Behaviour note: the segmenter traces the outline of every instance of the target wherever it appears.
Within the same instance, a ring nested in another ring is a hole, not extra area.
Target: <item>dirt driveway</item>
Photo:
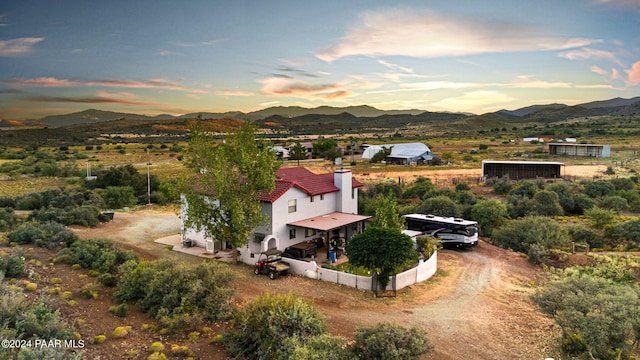
[[[326,316],[329,329],[332,334],[350,337],[356,326],[370,326],[382,321],[390,321],[406,326],[417,326],[426,330],[435,348],[434,352],[424,356],[424,359],[541,359],[558,356],[553,349],[559,331],[552,321],[538,312],[528,299],[539,279],[540,270],[515,253],[481,242],[479,247],[465,251],[443,250],[438,253],[439,270],[432,279],[399,291],[396,297],[375,298],[371,292],[328,283],[299,276],[287,276],[271,282],[266,276],[255,276],[248,265],[232,265],[239,275],[235,286],[238,301],[249,300],[266,291],[277,293],[295,293],[313,302]],[[153,243],[154,239],[180,233],[180,221],[174,211],[146,209],[141,211],[116,214],[114,220],[95,229],[75,229],[82,238],[108,238],[148,258],[170,257],[190,261],[200,261],[199,258],[172,251],[161,245]]]

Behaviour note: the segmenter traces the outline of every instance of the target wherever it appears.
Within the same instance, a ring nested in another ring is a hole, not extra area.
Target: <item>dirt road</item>
[[[266,291],[277,293],[294,293],[309,299],[325,314],[330,333],[350,337],[356,326],[370,326],[382,321],[391,321],[408,327],[417,326],[426,330],[436,350],[432,353],[425,355],[424,359],[539,359],[557,356],[552,349],[559,334],[551,319],[538,312],[528,299],[541,272],[518,254],[481,242],[479,247],[466,251],[443,250],[438,253],[439,271],[431,280],[399,291],[396,297],[375,298],[371,292],[328,283],[299,276],[287,276],[271,282],[266,276],[255,276],[248,265],[231,265],[237,270],[236,293],[237,301],[249,300]],[[150,258],[172,257],[193,261],[200,259],[172,251],[152,241],[157,238],[179,233],[181,223],[173,211],[148,210],[116,214],[114,221],[94,229],[78,230],[82,238],[99,237],[111,239]]]

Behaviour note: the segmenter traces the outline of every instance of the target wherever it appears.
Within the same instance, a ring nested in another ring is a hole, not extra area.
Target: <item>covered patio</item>
[[[330,252],[335,252],[336,256],[336,260],[341,258],[344,253],[345,246],[353,235],[360,233],[364,230],[366,221],[372,217],[368,216],[338,212],[335,212],[327,214],[309,218],[286,224],[292,227],[306,229],[310,229],[320,233],[311,240],[317,245],[317,255],[320,262],[325,259],[330,260]]]

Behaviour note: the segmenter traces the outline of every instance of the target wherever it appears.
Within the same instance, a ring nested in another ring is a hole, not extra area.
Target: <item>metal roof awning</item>
[[[369,216],[343,213],[339,212],[334,212],[329,214],[314,217],[290,223],[287,225],[293,226],[318,230],[321,231],[329,231],[372,218]]]

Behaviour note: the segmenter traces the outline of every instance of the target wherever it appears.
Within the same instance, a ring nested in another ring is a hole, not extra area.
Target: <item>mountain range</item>
[[[322,106],[313,108],[307,108],[295,106],[286,106],[270,107],[257,111],[246,113],[236,111],[219,113],[210,112],[192,113],[177,116],[166,114],[152,116],[92,109],[69,114],[48,116],[38,119],[20,121],[0,119],[0,127],[45,126],[57,127],[81,124],[87,124],[126,119],[131,120],[162,121],[184,119],[193,119],[199,116],[205,119],[233,119],[258,121],[262,124],[275,123],[288,123],[293,126],[302,126],[308,122],[345,122],[345,129],[351,123],[366,122],[369,127],[402,118],[407,122],[422,122],[434,119],[442,120],[467,118],[476,116],[480,119],[516,120],[550,122],[579,117],[611,115],[620,115],[640,113],[640,96],[628,99],[617,98],[574,105],[557,104],[533,105],[514,110],[500,110],[496,112],[479,115],[465,113],[431,112],[417,109],[405,110],[382,110],[366,105],[343,107]]]

